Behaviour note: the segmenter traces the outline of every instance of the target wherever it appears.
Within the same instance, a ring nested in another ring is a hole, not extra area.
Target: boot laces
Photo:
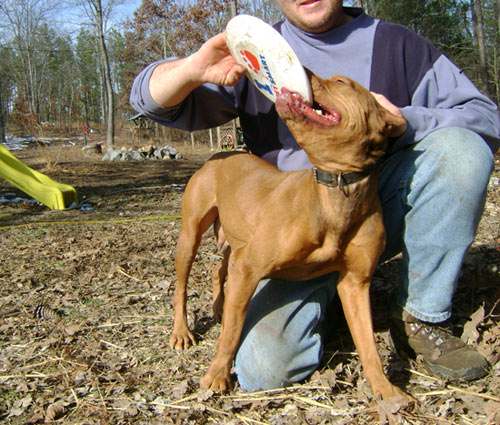
[[[449,333],[449,331],[445,328],[440,327],[436,326],[428,325],[422,322],[418,323],[413,321],[410,325],[411,331],[415,334],[419,333],[433,343],[437,347],[441,346],[445,341]]]

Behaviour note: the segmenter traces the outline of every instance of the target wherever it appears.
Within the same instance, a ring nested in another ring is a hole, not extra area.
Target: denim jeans
[[[435,131],[416,144],[391,154],[382,165],[379,184],[387,242],[382,261],[402,251],[403,261],[401,281],[395,301],[411,314],[420,319],[431,322],[442,322],[450,317],[452,299],[464,256],[474,237],[484,205],[487,184],[493,168],[493,156],[489,147],[476,133],[460,128],[448,128]],[[280,387],[306,378],[320,365],[323,349],[321,333],[327,305],[334,296],[337,273],[305,282],[289,282],[267,279],[260,282],[249,306],[239,349],[235,361],[235,368],[241,387],[248,391]]]

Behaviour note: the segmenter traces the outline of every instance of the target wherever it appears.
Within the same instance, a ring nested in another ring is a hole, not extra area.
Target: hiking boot
[[[400,308],[393,312],[391,319],[390,333],[396,350],[402,357],[414,357],[421,354],[425,366],[431,373],[442,378],[453,381],[471,381],[485,376],[488,372],[489,365],[485,358],[474,349],[452,334],[450,329],[441,324],[436,324],[420,321],[404,310]]]

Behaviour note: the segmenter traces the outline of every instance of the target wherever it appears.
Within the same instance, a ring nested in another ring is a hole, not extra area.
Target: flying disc
[[[245,67],[247,76],[264,95],[272,101],[276,102],[276,95],[284,87],[291,91],[297,92],[308,102],[312,102],[312,93],[308,77],[297,56],[288,43],[274,28],[258,18],[248,15],[238,15],[229,21],[226,28],[226,41],[232,55],[238,63]]]

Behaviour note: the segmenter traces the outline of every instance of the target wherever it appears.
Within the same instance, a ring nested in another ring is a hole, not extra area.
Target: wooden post
[[[195,148],[195,145],[194,132],[190,132],[191,142],[192,149],[194,152]]]
[[[216,130],[217,132],[217,150],[221,151],[221,130],[219,125]]]
[[[234,143],[234,147],[232,148],[236,149],[237,147],[238,142],[237,138],[237,134],[236,127],[237,129],[236,123],[236,119],[233,119],[232,122],[232,131]]]
[[[209,130],[209,138],[210,146],[210,150],[213,151],[213,135],[211,127]]]

